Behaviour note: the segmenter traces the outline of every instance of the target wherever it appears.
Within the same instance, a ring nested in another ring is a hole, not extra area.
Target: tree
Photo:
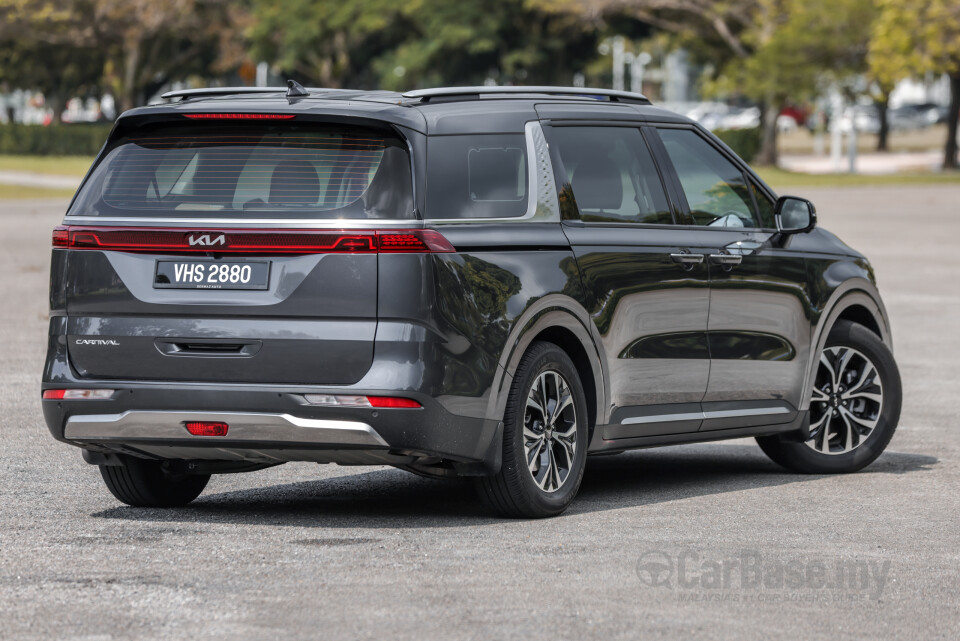
[[[90,0],[94,6],[94,18],[99,46],[108,53],[104,77],[117,94],[122,109],[128,109],[142,103],[150,94],[171,81],[184,80],[195,74],[204,75],[219,65],[219,69],[239,64],[240,60],[224,60],[220,51],[235,53],[235,49],[223,46],[236,34],[239,12],[225,0]]]
[[[19,0],[0,0],[0,75],[0,81],[12,87],[34,90],[43,93],[47,105],[53,112],[54,122],[59,122],[67,99],[99,84],[105,59],[96,45],[96,39],[91,24],[92,6],[90,2],[71,0],[47,0],[42,2]]]
[[[878,0],[879,14],[874,26],[869,55],[870,68],[877,76],[896,78],[929,73],[949,75],[951,96],[947,119],[948,133],[944,149],[943,168],[955,170],[958,166],[957,132],[960,115],[960,4],[953,0]]]
[[[543,0],[489,0],[484,3],[464,3],[457,0],[424,0],[418,3],[410,3],[403,12],[403,18],[411,30],[401,45],[376,60],[381,82],[387,88],[447,84],[480,84],[491,78],[499,84],[570,84],[574,72],[596,55],[597,27],[569,10],[557,10],[544,6]]]
[[[479,84],[491,77],[501,83],[570,83],[575,68],[595,54],[596,34],[592,26],[570,11],[548,11],[535,0],[490,0],[484,4],[464,3],[457,0],[354,0],[348,3],[331,0],[289,0],[281,5],[269,0],[253,0],[253,25],[248,32],[256,58],[272,61],[276,67],[304,81],[330,87],[343,87],[399,89],[445,84]]]
[[[753,24],[742,34],[751,54],[739,61],[728,63],[722,72],[723,79],[738,92],[766,106],[762,120],[763,140],[758,160],[759,164],[775,164],[777,160],[776,141],[777,132],[776,119],[786,102],[810,99],[821,93],[826,84],[834,84],[852,94],[851,85],[856,83],[866,69],[866,57],[874,11],[873,0],[761,0]]]
[[[762,144],[756,162],[760,164],[777,164],[777,117],[786,102],[813,97],[826,80],[842,82],[866,70],[865,59],[873,13],[873,0],[562,0],[575,4],[587,13],[598,7],[607,13],[622,12],[677,35],[681,43],[719,72],[708,85],[713,92],[746,96],[761,105]]]
[[[281,3],[270,0],[253,0],[251,25],[246,34],[251,44],[253,54],[257,59],[271,61],[275,67],[295,77],[303,83],[335,88],[347,86],[361,87],[375,84],[370,67],[376,55],[395,46],[405,35],[401,9],[404,4],[387,0],[353,0],[349,2],[330,0],[291,0]]]

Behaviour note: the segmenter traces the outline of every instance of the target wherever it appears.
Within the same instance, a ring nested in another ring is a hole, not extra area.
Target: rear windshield
[[[409,158],[403,141],[372,129],[318,124],[267,124],[259,123],[233,124],[154,125],[115,140],[81,190],[68,215],[103,216],[154,216],[161,212],[178,217],[281,218],[408,218],[414,217]]]
[[[435,136],[428,139],[427,159],[426,218],[439,219],[521,217],[527,212],[528,176],[525,139],[522,134],[492,135],[471,135]]]

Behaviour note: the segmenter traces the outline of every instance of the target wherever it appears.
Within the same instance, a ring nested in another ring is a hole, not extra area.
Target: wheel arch
[[[572,360],[582,383],[587,401],[591,434],[595,426],[605,421],[606,399],[608,395],[608,382],[605,375],[607,368],[596,340],[591,331],[593,326],[586,311],[573,300],[561,295],[546,296],[532,306],[515,325],[499,362],[498,376],[489,405],[489,416],[502,417],[515,371],[522,357],[533,343],[539,340],[550,342],[564,350]]]
[[[836,289],[825,306],[813,333],[811,355],[806,374],[800,409],[805,410],[809,408],[810,388],[813,382],[820,354],[831,331],[838,321],[843,320],[855,322],[865,326],[873,332],[893,351],[892,336],[886,310],[876,288],[867,279],[850,279]]]

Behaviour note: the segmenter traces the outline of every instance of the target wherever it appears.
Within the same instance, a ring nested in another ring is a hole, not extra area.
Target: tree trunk
[[[947,116],[948,130],[943,167],[945,169],[958,169],[958,160],[957,156],[958,152],[957,136],[958,130],[958,118],[960,118],[960,71],[959,71],[950,76],[951,98]]]
[[[889,124],[889,93],[884,93],[880,99],[875,100],[875,104],[878,110],[879,124],[878,141],[876,151],[880,152],[884,152],[888,151]]]
[[[129,110],[136,106],[137,86],[137,79],[140,66],[140,45],[139,40],[132,38],[127,38],[124,44],[123,51],[124,60],[121,97],[121,112]]]
[[[781,110],[778,102],[769,98],[765,103],[760,106],[761,112],[760,120],[761,136],[761,143],[759,152],[754,162],[758,165],[775,166],[778,161],[777,138],[777,119]]]

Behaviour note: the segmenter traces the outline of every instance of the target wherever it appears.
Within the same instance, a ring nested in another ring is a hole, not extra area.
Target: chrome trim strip
[[[632,417],[628,417],[621,420],[621,424],[636,424],[661,423],[694,420],[700,420],[754,416],[789,414],[790,410],[781,406],[776,407],[756,408],[729,410],[720,410],[700,412]]]
[[[704,419],[724,418],[771,415],[786,414],[790,413],[790,410],[782,406],[780,407],[756,408],[731,410],[704,411]]]
[[[175,439],[214,443],[221,441],[255,441],[383,447],[390,447],[371,426],[362,422],[304,418],[287,414],[220,412],[151,411],[131,410],[119,414],[73,415],[67,421],[63,437],[69,439],[87,441],[120,441],[129,439],[161,441]],[[224,422],[230,426],[226,437],[200,437],[189,434],[181,423],[198,420]]]
[[[692,420],[702,420],[704,417],[702,412],[697,412],[693,413],[683,413],[664,415],[656,415],[624,418],[620,424],[642,424],[653,423],[672,422]]]

